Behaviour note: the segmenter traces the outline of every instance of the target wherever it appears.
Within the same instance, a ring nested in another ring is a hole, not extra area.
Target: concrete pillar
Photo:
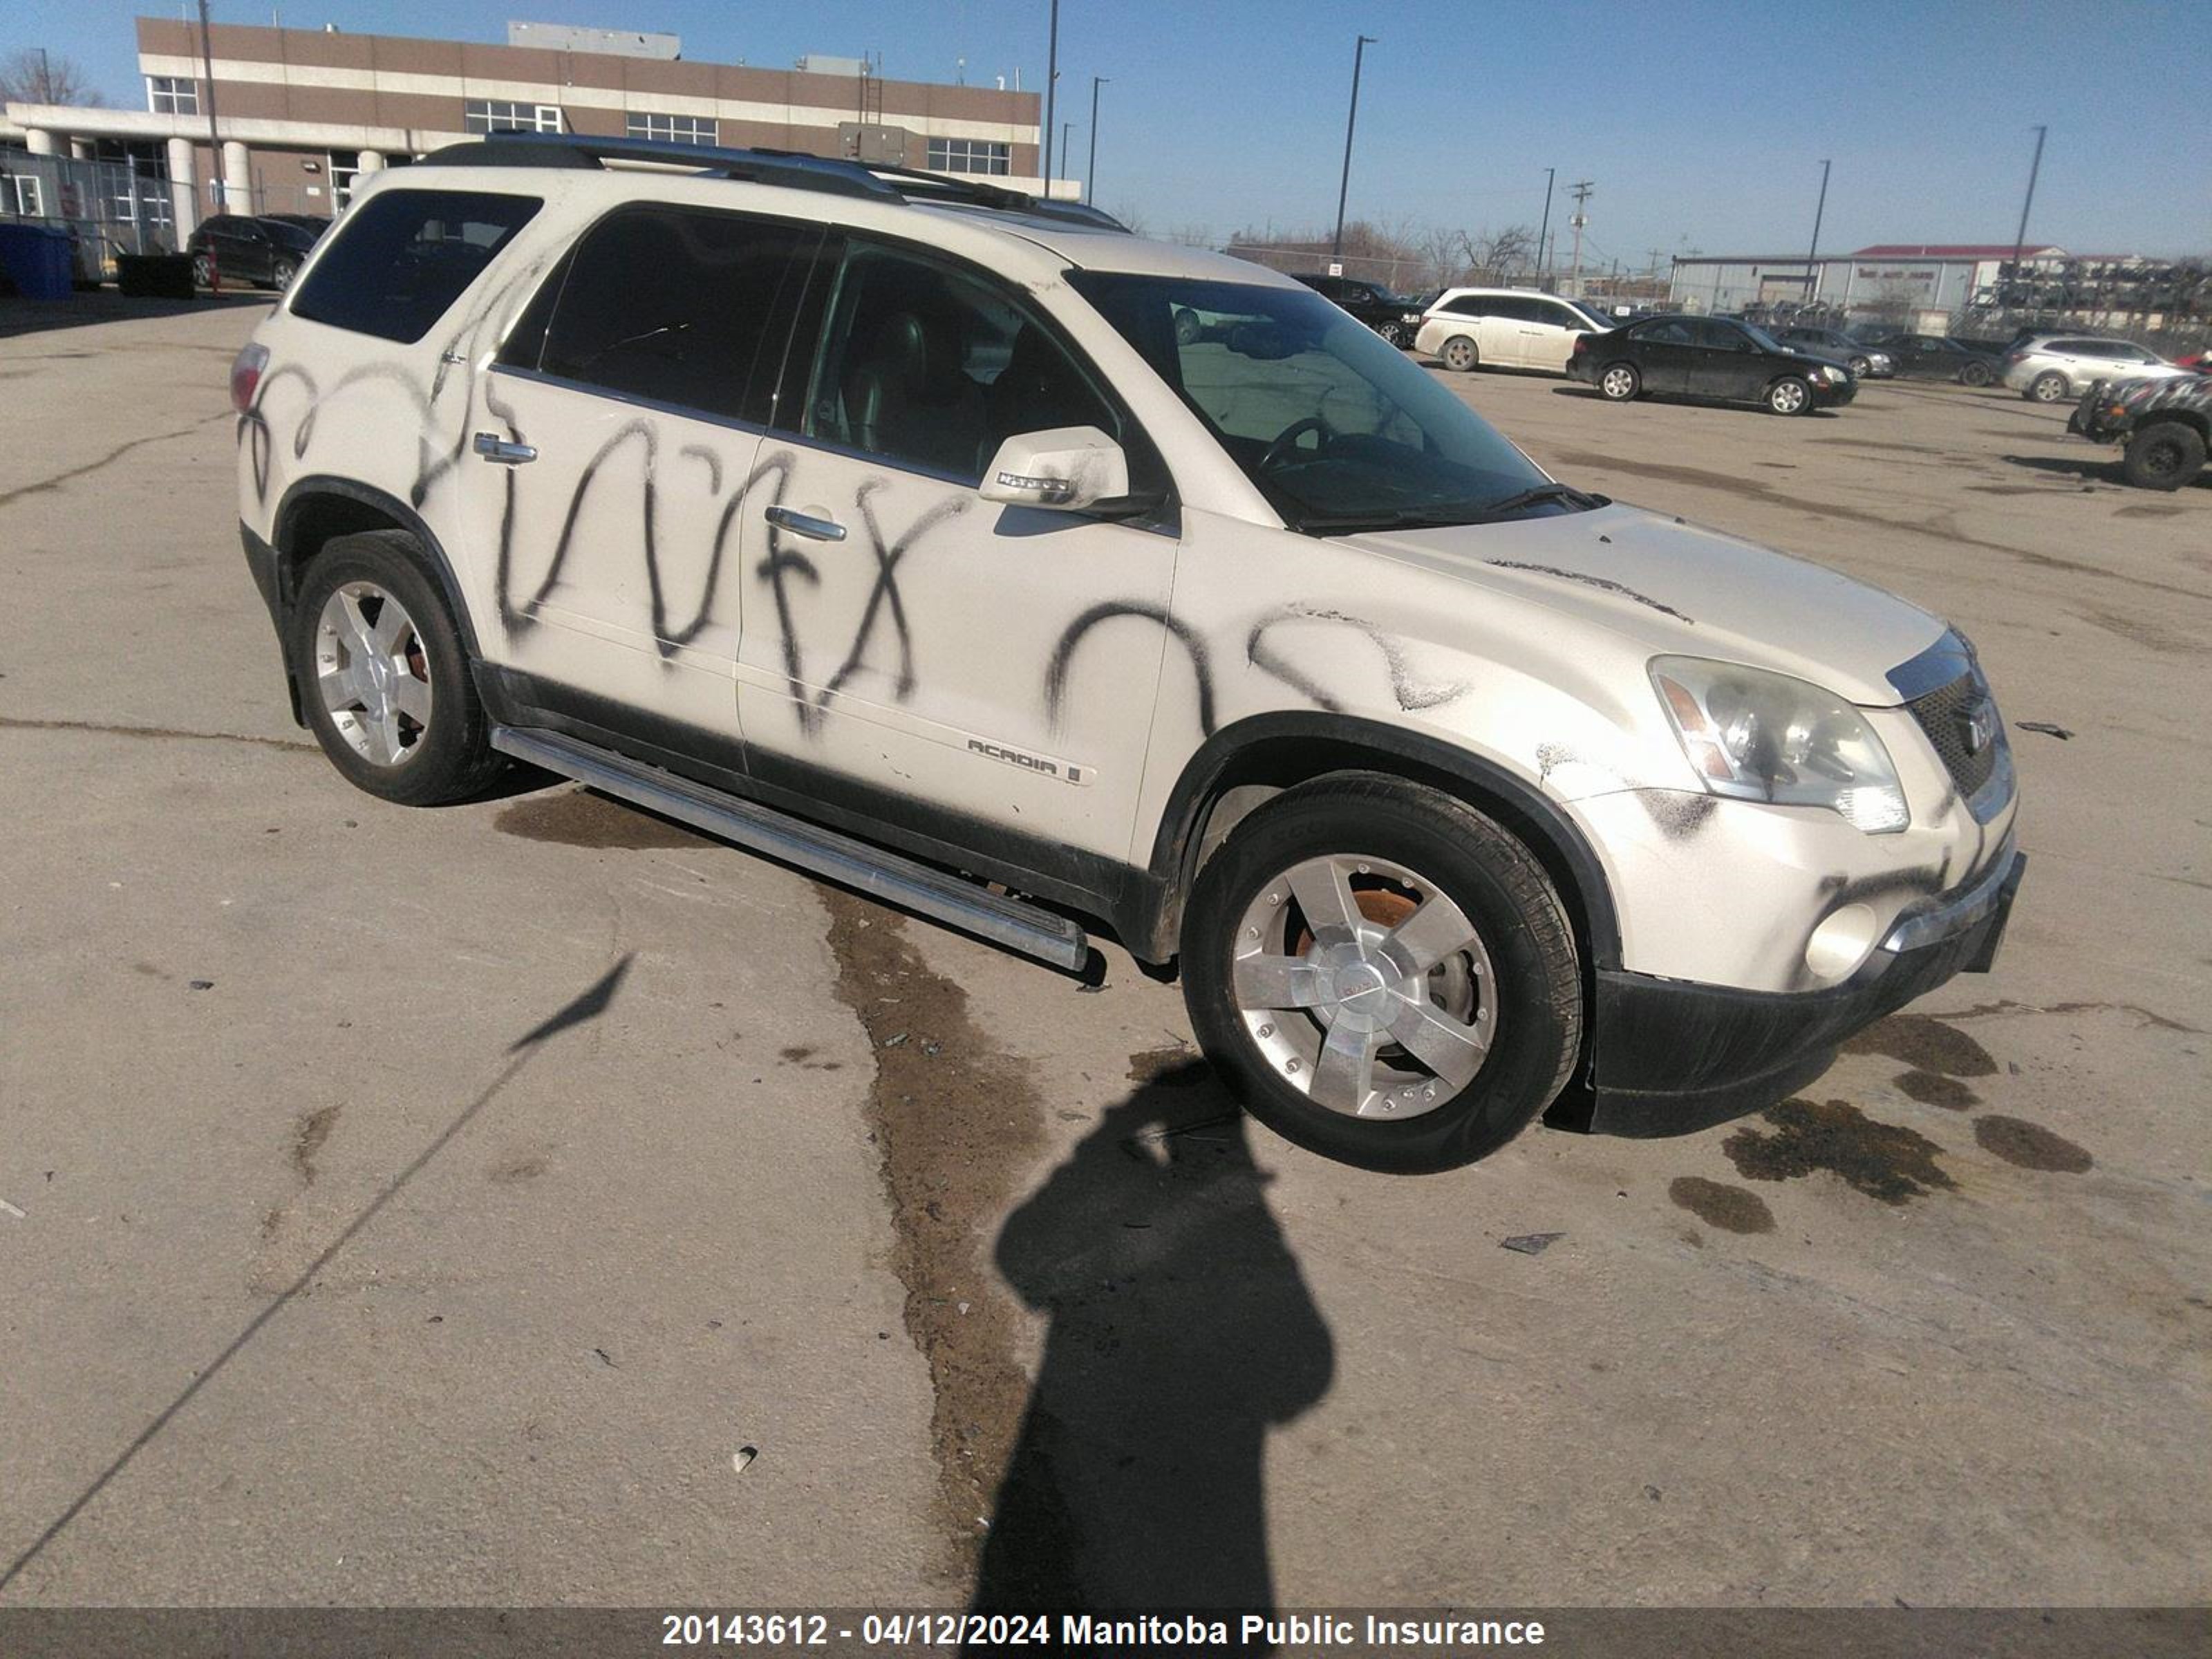
[[[71,159],[78,161],[93,161],[95,155],[95,145],[91,138],[71,136],[68,140]]]
[[[383,169],[385,164],[385,158],[381,151],[372,149],[363,149],[358,152],[357,174],[362,178]]]
[[[41,129],[26,129],[26,147],[32,155],[54,155],[58,153],[54,135]]]
[[[257,210],[252,193],[252,180],[247,146],[240,141],[227,140],[223,142],[222,165],[225,211],[252,215]]]
[[[167,141],[167,161],[175,221],[174,233],[179,250],[200,222],[197,191],[197,173],[194,147],[190,139],[173,137]]]

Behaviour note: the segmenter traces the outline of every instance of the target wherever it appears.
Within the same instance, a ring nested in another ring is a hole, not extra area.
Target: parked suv
[[[2146,349],[2128,341],[2081,336],[2042,335],[2022,342],[2002,357],[2001,369],[2003,384],[2033,402],[2054,403],[2078,396],[2097,380],[2106,380],[2168,378],[2187,373]]]
[[[281,290],[286,289],[317,242],[319,233],[285,218],[217,214],[203,222],[188,238],[186,251],[192,259],[195,282],[201,287],[213,287],[217,278],[237,284],[252,283]]]
[[[1405,318],[1412,301],[1373,283],[1359,279],[1317,274],[1294,274],[1294,279],[1317,292],[1370,327],[1390,344],[1402,348],[1410,344],[1412,337]]]
[[[836,161],[608,139],[495,137],[373,180],[234,364],[242,542],[276,627],[288,695],[338,772],[369,793],[410,805],[468,799],[513,757],[572,778],[1072,970],[1088,961],[1087,915],[1147,963],[1176,963],[1203,1048],[1264,1121],[1310,1148],[1372,1169],[1432,1170],[1482,1157],[1546,1109],[1584,1128],[1658,1133],[1768,1104],[1818,1073],[1852,1030],[1992,956],[2021,872],[2010,750],[1972,648],[1935,616],[1838,574],[1553,480],[1438,381],[1307,288],[1251,264],[1139,237],[1012,192]]]
[[[1576,302],[1534,291],[1462,287],[1445,289],[1431,304],[1416,332],[1413,349],[1419,355],[1439,359],[1447,368],[1462,373],[1488,366],[1565,372],[1577,337],[1612,327],[1611,322]]]
[[[1797,415],[1851,402],[1856,385],[1844,364],[1778,342],[1757,327],[1730,319],[1662,314],[1604,334],[1578,337],[1567,370],[1572,377],[1591,383],[1608,400],[1625,403],[1647,392],[1761,404],[1776,415]]]

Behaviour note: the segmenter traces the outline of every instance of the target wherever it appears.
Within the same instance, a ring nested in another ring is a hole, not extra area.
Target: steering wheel
[[[1285,459],[1297,453],[1294,447],[1297,439],[1310,431],[1318,434],[1322,441],[1319,447],[1325,448],[1340,434],[1323,416],[1313,416],[1299,419],[1285,428],[1269,444],[1259,464],[1261,470],[1271,470]]]

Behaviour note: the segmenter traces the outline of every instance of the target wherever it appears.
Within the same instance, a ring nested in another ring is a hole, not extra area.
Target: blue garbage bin
[[[21,296],[35,300],[66,300],[71,296],[74,274],[71,242],[68,231],[44,225],[0,223],[0,267],[4,267]]]

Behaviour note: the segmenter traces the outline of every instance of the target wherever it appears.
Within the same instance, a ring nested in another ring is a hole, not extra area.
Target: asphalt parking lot
[[[238,552],[225,369],[258,305],[0,337],[0,389],[16,416],[0,458],[0,886],[9,949],[0,957],[0,1595],[20,1603],[959,1603],[975,1593],[1155,1604],[2178,1604],[2212,1595],[2207,1033],[2212,1031],[2212,763],[2200,734],[2212,623],[2212,484],[2146,495],[2048,410],[1996,391],[1878,383],[1833,416],[1600,400],[1540,376],[1451,377],[1452,386],[1562,477],[1838,566],[1949,615],[1977,640],[2014,730],[2032,868],[2001,963],[1869,1031],[1802,1097],[1744,1122],[1657,1143],[1533,1132],[1480,1166],[1419,1181],[1358,1174],[1248,1130],[1194,1060],[1178,994],[1113,951],[1099,991],[568,787],[434,812],[392,808],[347,788],[288,718],[268,623]]]

